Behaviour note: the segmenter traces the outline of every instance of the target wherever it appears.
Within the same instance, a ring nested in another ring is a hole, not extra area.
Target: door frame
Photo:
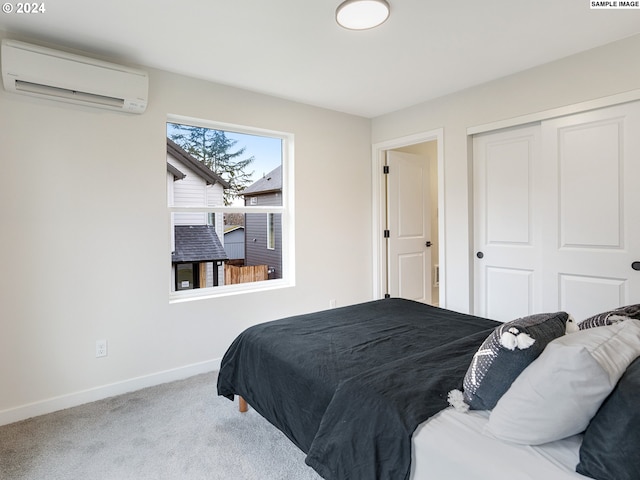
[[[385,162],[385,151],[432,141],[436,141],[438,181],[438,234],[439,276],[439,306],[446,309],[446,286],[445,203],[444,158],[443,148],[444,128],[437,129],[372,144],[372,244],[373,299],[378,299],[383,297],[386,291],[387,274],[386,267],[386,254],[385,241],[383,233],[386,222],[386,202],[385,179],[383,172],[383,166]]]

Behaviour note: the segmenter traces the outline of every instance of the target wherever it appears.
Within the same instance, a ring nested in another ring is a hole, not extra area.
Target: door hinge
[[[385,239],[386,238],[390,238],[390,231],[387,229],[385,229],[383,233]]]
[[[383,168],[383,174],[389,174],[389,167],[388,165],[384,165]]]

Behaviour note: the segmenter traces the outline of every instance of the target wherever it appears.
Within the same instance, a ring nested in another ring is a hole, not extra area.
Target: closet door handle
[[[634,261],[631,265],[631,267],[633,270],[640,271],[640,261]]]
[[[476,254],[476,255],[478,259],[482,259],[484,257],[484,253],[482,251],[478,251]]]

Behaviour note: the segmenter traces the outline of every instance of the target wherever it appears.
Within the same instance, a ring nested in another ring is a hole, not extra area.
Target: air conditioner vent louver
[[[50,86],[33,83],[24,81],[16,80],[16,91],[20,92],[37,94],[50,96],[68,100],[76,100],[101,106],[107,106],[116,107],[122,110],[124,103],[124,99],[93,94]]]
[[[146,72],[63,52],[11,40],[2,40],[2,75],[4,87],[7,91],[72,103],[133,113],[143,113],[147,107],[148,87],[148,76]]]

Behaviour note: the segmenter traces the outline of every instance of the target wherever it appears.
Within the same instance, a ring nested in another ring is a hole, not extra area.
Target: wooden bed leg
[[[248,411],[248,405],[246,401],[243,397],[239,396],[238,395],[239,403],[239,411],[242,413],[244,413]]]

